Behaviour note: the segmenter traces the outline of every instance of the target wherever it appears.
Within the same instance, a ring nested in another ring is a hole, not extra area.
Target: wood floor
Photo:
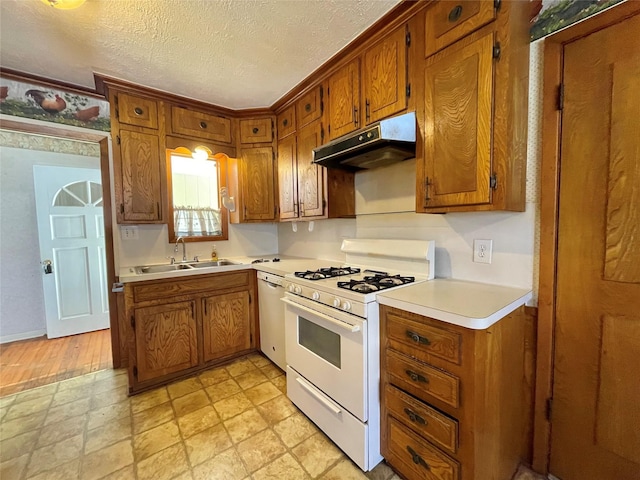
[[[4,344],[0,345],[0,397],[14,393],[100,370],[112,368],[112,359],[110,329],[106,329],[89,333],[54,339],[43,337]]]

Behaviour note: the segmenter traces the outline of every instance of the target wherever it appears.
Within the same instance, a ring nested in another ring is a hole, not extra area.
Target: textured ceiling
[[[400,0],[89,0],[77,10],[65,11],[49,8],[39,0],[0,0],[0,63],[3,67],[91,88],[95,87],[92,73],[97,72],[195,99],[235,109],[270,106],[394,6]]]

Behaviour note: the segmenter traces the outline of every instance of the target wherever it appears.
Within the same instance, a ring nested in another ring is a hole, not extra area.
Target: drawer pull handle
[[[430,470],[430,467],[428,463],[414,450],[409,446],[407,444],[407,450],[412,457],[412,461],[417,465],[421,465],[422,466],[428,470]]]
[[[252,130],[253,135],[254,134],[257,134],[259,131],[260,130],[256,127],[255,126]]]
[[[461,16],[463,7],[461,6],[463,5],[456,5],[450,12],[448,16],[448,20],[453,23],[459,20]]]
[[[414,412],[407,408],[405,408],[404,411],[413,423],[420,423],[421,425],[425,425],[427,424],[426,420]]]
[[[417,382],[428,383],[428,379],[424,376],[418,373],[414,372],[410,370],[406,370],[406,374],[410,377],[412,381]]]
[[[417,343],[424,345],[430,345],[431,343],[429,339],[420,335],[415,332],[408,330],[407,329],[406,334],[412,340]]]
[[[138,107],[137,106],[134,110],[135,114],[139,116],[143,114],[144,112],[142,108]]]

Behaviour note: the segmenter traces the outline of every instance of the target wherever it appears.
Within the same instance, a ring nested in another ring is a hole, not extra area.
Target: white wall
[[[33,165],[50,165],[99,168],[99,151],[97,145],[58,139],[0,131],[0,343],[41,335],[46,332],[44,301],[42,282],[42,271],[37,227],[33,173]]]

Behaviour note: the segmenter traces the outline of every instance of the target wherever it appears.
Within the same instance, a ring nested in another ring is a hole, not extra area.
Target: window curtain
[[[177,236],[213,236],[222,234],[221,221],[221,213],[220,209],[179,206],[174,206],[174,223]]]

